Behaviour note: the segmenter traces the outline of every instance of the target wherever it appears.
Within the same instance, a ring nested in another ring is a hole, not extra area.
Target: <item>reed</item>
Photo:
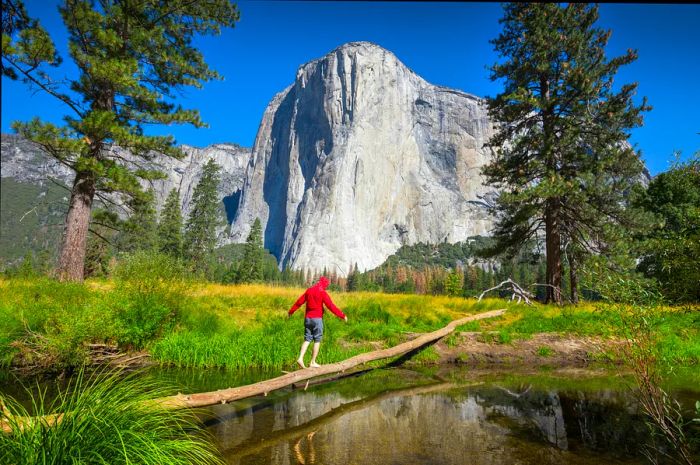
[[[119,372],[102,372],[88,377],[81,371],[51,403],[47,402],[44,391],[27,390],[31,398],[31,407],[27,409],[12,398],[0,396],[6,406],[3,416],[12,428],[11,434],[0,434],[0,463],[23,465],[52,465],[81,463],[162,465],[209,464],[223,464],[213,443],[200,427],[194,412],[189,410],[169,411],[147,401],[173,392],[161,383],[134,374],[126,375]],[[35,415],[38,421],[30,427],[21,427],[17,417]],[[60,421],[52,425],[51,417],[57,414],[62,414]]]

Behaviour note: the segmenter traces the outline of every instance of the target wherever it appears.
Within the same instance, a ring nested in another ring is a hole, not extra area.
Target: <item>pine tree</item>
[[[531,238],[545,232],[547,271],[547,301],[561,302],[563,245],[566,241],[576,244],[586,253],[601,252],[613,238],[612,230],[634,220],[625,215],[623,195],[636,180],[643,167],[638,156],[626,142],[629,130],[642,124],[641,112],[650,109],[645,101],[636,107],[632,100],[637,84],[622,85],[617,93],[613,88],[613,79],[619,67],[636,60],[636,52],[632,50],[617,58],[606,59],[604,50],[611,33],[593,26],[598,17],[598,6],[573,3],[563,6],[559,4],[511,3],[504,6],[503,32],[492,42],[503,60],[491,68],[491,80],[504,79],[505,90],[488,101],[489,114],[497,124],[497,132],[489,144],[494,150],[494,160],[482,170],[489,183],[501,190],[497,208],[499,218],[495,232],[497,244],[493,251],[509,250],[512,254]]]
[[[157,214],[155,204],[155,194],[152,188],[131,198],[129,202],[131,213],[127,220],[122,223],[122,230],[117,244],[119,249],[125,252],[148,251],[154,251],[157,247]]]
[[[444,284],[444,291],[447,295],[452,296],[457,296],[461,294],[462,282],[463,277],[457,272],[453,270],[445,277]]]
[[[158,232],[159,248],[161,252],[169,255],[175,258],[182,258],[183,239],[182,235],[183,225],[183,221],[179,193],[174,187],[170,192],[162,209],[158,226]]]
[[[139,180],[152,180],[164,176],[159,171],[145,168],[139,159],[149,160],[154,151],[177,158],[182,156],[172,136],[149,136],[144,134],[144,125],[157,124],[190,123],[197,127],[205,126],[197,111],[184,109],[173,103],[177,91],[185,86],[201,87],[203,83],[221,77],[207,66],[200,51],[192,44],[196,36],[219,33],[222,27],[232,27],[239,18],[237,7],[228,0],[211,0],[204,2],[177,0],[164,2],[125,0],[65,0],[59,8],[68,36],[70,55],[77,69],[77,77],[52,76],[47,67],[61,62],[50,36],[34,21],[28,18],[20,0],[3,0],[2,43],[2,74],[11,78],[18,78],[60,100],[70,112],[63,127],[34,118],[31,122],[16,122],[12,125],[17,132],[41,146],[45,152],[75,171],[64,231],[58,274],[61,279],[82,281],[87,235],[94,198],[106,192],[119,192],[129,195],[140,190]],[[128,160],[112,149],[113,144],[128,150],[134,155]]]
[[[238,282],[254,282],[263,280],[263,264],[264,252],[262,236],[262,229],[260,219],[256,218],[252,226],[245,245],[244,255],[239,266],[239,271]]]
[[[186,226],[184,240],[184,254],[190,259],[197,270],[206,271],[207,261],[216,244],[217,237],[215,232],[221,221],[219,215],[220,209],[217,191],[220,180],[219,172],[220,168],[211,158],[203,168],[202,176],[194,190],[191,201],[192,205]]]

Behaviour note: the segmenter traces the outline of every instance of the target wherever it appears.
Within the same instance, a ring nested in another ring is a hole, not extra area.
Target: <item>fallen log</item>
[[[446,326],[438,330],[424,334],[414,339],[390,348],[360,354],[340,362],[325,365],[315,368],[308,368],[299,370],[271,379],[248,385],[211,392],[186,395],[182,394],[153,400],[167,409],[194,408],[226,403],[258,395],[266,395],[270,392],[309,379],[329,374],[342,372],[363,364],[378,360],[396,357],[415,350],[429,343],[437,340],[453,332],[455,328],[471,321],[495,317],[504,314],[504,309],[491,311],[469,316],[453,321]]]
[[[197,408],[226,403],[259,395],[266,396],[269,392],[320,376],[336,373],[342,373],[354,367],[374,361],[400,356],[416,350],[453,332],[457,327],[472,321],[496,317],[505,313],[505,309],[500,309],[468,316],[451,322],[446,326],[438,330],[424,334],[416,338],[393,347],[360,354],[340,362],[325,365],[315,368],[308,368],[299,370],[271,379],[248,385],[210,392],[191,394],[179,394],[149,401],[167,409]],[[3,417],[0,421],[0,429],[6,433],[12,432],[11,421],[21,429],[41,422],[51,427],[61,421],[62,414],[54,414],[43,417],[15,417],[10,420],[9,415],[3,412]]]

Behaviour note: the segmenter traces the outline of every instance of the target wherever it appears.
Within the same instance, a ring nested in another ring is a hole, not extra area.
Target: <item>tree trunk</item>
[[[92,204],[95,193],[95,179],[93,174],[89,172],[76,172],[63,234],[63,240],[58,272],[59,279],[63,281],[82,281],[83,279],[86,244]]]
[[[577,274],[578,270],[577,265],[578,267],[577,256],[572,252],[569,256],[570,287],[571,303],[576,304],[579,302],[579,296],[578,289],[579,279]]]
[[[562,304],[562,298],[561,294],[562,278],[561,227],[559,215],[559,198],[549,198],[547,202],[545,213],[546,245],[546,268],[547,282],[551,287],[546,287],[546,294],[545,303],[551,303]]]

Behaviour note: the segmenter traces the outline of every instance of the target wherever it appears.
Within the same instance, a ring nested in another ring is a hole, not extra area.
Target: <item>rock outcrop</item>
[[[404,244],[451,242],[461,241],[470,236],[488,234],[493,224],[485,208],[491,193],[482,183],[480,167],[491,158],[483,146],[494,130],[481,99],[460,91],[430,84],[410,70],[389,51],[368,42],[356,42],[343,45],[325,56],[300,67],[294,83],[274,97],[265,111],[256,139],[237,211],[231,230],[231,238],[237,243],[245,240],[256,216],[263,222],[265,247],[277,257],[281,267],[322,270],[326,268],[343,276],[356,263],[361,271],[377,266]]]
[[[163,156],[154,158],[149,167],[156,167],[167,175],[166,179],[154,181],[153,185],[158,211],[162,207],[168,194],[172,188],[179,189],[184,218],[189,214],[193,190],[199,181],[205,164],[212,158],[221,168],[221,181],[218,189],[218,193],[229,222],[233,219],[243,183],[246,169],[251,154],[250,149],[233,144],[216,144],[203,148],[198,148],[185,145],[181,147],[186,156],[179,160]],[[4,178],[12,178],[19,182],[42,185],[53,180],[70,187],[74,177],[73,171],[47,155],[35,144],[16,135],[2,134],[2,162],[0,174]],[[131,155],[126,151],[117,148],[123,158],[129,159]]]

